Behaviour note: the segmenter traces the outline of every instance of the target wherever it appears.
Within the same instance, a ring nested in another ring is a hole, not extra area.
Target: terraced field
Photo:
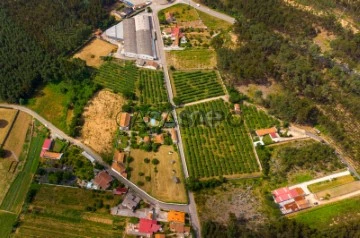
[[[164,79],[164,75],[162,71],[146,70],[140,70],[139,75],[139,84],[140,98],[140,102],[144,104],[154,105],[158,105],[162,103],[166,103],[168,101],[167,94],[165,87]]]
[[[183,103],[187,103],[213,97],[220,96],[225,94],[223,88],[217,75],[215,71],[201,71],[185,72],[175,71],[172,75],[175,87],[176,96],[180,98]]]
[[[226,175],[234,177],[259,171],[259,167],[256,160],[253,150],[252,143],[244,125],[239,118],[233,118],[230,113],[230,105],[221,100],[213,101],[186,107],[180,114],[180,118],[182,119],[181,128],[184,145],[184,148],[190,175],[199,178],[206,178],[215,176]],[[209,117],[211,112],[214,112],[222,117]]]
[[[101,66],[98,74],[95,78],[95,82],[104,87],[113,90],[114,92],[118,92],[122,93],[127,92],[133,92],[135,89],[135,83],[138,77],[138,69],[133,63],[127,62],[123,65],[119,63],[115,62],[107,62]]]
[[[111,192],[104,192],[94,191],[76,188],[68,188],[45,185],[38,185],[38,191],[30,206],[36,208],[28,210],[21,218],[21,222],[15,234],[15,237],[50,237],[54,238],[69,237],[123,237],[123,234],[126,218],[114,216],[110,215],[107,206],[112,207],[120,202],[120,197],[114,197]],[[97,206],[96,211],[88,212],[86,208],[94,206],[93,203]],[[103,203],[102,208],[98,204]]]

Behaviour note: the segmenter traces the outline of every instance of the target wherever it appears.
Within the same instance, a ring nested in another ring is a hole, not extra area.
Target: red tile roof
[[[44,143],[42,147],[43,150],[49,150],[51,148],[52,140],[53,139],[45,139]]]
[[[277,134],[275,133],[271,133],[269,134],[271,138],[278,138]]]
[[[118,195],[124,194],[127,193],[128,189],[124,187],[123,188],[119,187],[113,190],[113,194]]]
[[[94,184],[98,186],[100,188],[104,190],[105,190],[109,187],[111,182],[113,181],[113,178],[105,171],[100,171],[102,172],[98,173],[94,180]]]
[[[157,232],[161,227],[162,226],[158,225],[156,220],[152,220],[141,218],[139,224],[139,232],[143,233],[152,234],[155,232]]]
[[[281,202],[296,198],[297,197],[305,195],[304,191],[300,188],[296,188],[290,189],[286,187],[285,188],[281,188],[274,191],[271,193],[275,196],[274,197],[276,203],[281,203]]]
[[[264,136],[268,134],[275,133],[277,133],[277,131],[276,127],[271,127],[273,128],[262,129],[256,130],[257,137],[258,136]]]
[[[41,154],[42,159],[43,158],[56,160],[60,160],[63,154],[61,153],[51,152],[43,150]]]

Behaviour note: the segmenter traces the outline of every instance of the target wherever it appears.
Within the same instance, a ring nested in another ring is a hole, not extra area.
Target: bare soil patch
[[[336,38],[337,37],[333,34],[329,32],[322,28],[319,28],[319,29],[321,32],[313,39],[314,43],[318,45],[321,49],[322,52],[330,51],[331,49],[330,42]]]
[[[256,196],[254,192],[251,188],[251,186],[243,186],[239,187],[234,185],[230,183],[227,183],[218,188],[200,192],[201,193],[196,194],[196,200],[200,218],[201,221],[205,221],[208,220],[218,222],[226,225],[228,220],[229,213],[233,213],[239,218],[245,219],[250,226],[260,223],[265,222],[265,216],[260,212],[261,206],[261,201]]]
[[[120,95],[113,93],[107,90],[101,90],[91,99],[87,105],[84,110],[83,116],[85,120],[82,130],[81,137],[81,141],[93,148],[96,152],[101,153],[105,153],[107,154],[112,152],[113,145],[113,141],[116,131],[117,127],[116,116],[121,110],[121,108],[125,101]]]
[[[257,91],[261,91],[263,95],[264,99],[265,98],[270,94],[275,93],[281,91],[281,87],[279,84],[272,82],[274,83],[268,84],[270,85],[265,85],[251,84],[238,86],[237,89],[242,93],[252,98],[254,98],[255,92]]]
[[[330,199],[333,198],[335,198],[344,195],[360,190],[360,181],[355,181],[353,182],[342,185],[326,190],[316,193],[316,196],[320,199],[325,197],[328,195],[330,195]]]
[[[130,163],[130,167],[134,169],[131,173],[131,181],[135,183],[144,182],[144,186],[140,187],[153,196],[162,201],[168,202],[187,203],[187,197],[184,185],[184,180],[182,172],[181,162],[177,153],[174,151],[172,146],[166,146],[164,145],[160,147],[158,152],[148,152],[141,150],[131,150],[130,154],[134,159],[134,161]],[[155,157],[161,162],[155,166],[151,162]],[[179,178],[180,183],[175,183],[173,179],[175,176]],[[144,176],[150,176],[152,181],[146,181]],[[145,163],[144,159],[149,158],[151,163]],[[156,167],[158,172],[154,172]],[[143,176],[138,175],[142,172]],[[170,154],[169,152],[174,152]]]
[[[96,38],[89,43],[84,47],[77,53],[74,56],[74,58],[79,58],[85,61],[88,66],[92,66],[98,68],[100,67],[103,62],[101,58],[102,56],[106,56],[110,53],[117,50],[117,46],[111,44],[100,39]]]

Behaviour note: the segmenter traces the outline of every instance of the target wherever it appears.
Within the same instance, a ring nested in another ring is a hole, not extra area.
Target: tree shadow
[[[7,159],[12,157],[12,152],[9,150],[3,150],[2,155],[0,157],[4,159]]]
[[[0,120],[0,128],[4,128],[9,124],[8,121],[1,119]]]

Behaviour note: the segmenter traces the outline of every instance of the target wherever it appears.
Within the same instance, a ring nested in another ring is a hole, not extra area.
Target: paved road
[[[111,170],[110,166],[103,161],[100,155],[99,155],[90,148],[78,140],[73,138],[69,136],[38,114],[30,109],[22,106],[10,104],[0,104],[0,107],[7,108],[16,109],[27,113],[35,118],[49,129],[53,135],[55,135],[68,141],[79,147],[85,151],[94,158],[97,162],[105,167],[110,173],[112,175],[131,189],[137,194],[144,200],[153,205],[156,205],[165,210],[176,210],[183,211],[188,213],[190,210],[187,205],[165,203],[158,200],[154,198],[145,192],[130,181]]]
[[[160,61],[163,67],[166,87],[168,94],[169,101],[174,105],[173,98],[173,92],[168,70],[164,46],[163,42],[161,38],[161,31],[159,23],[158,15],[158,11],[164,8],[169,6],[167,4],[166,6],[162,6],[155,8],[153,7],[154,28],[156,32],[157,36],[157,44],[159,61]],[[199,238],[201,237],[201,233],[200,223],[197,212],[195,200],[193,192],[188,192],[189,203],[188,208],[188,213],[190,214],[192,226],[196,232]],[[178,145],[179,154],[182,161],[183,170],[185,178],[189,177],[189,173],[187,167],[183,146],[181,133],[178,119],[177,114],[174,109],[172,112],[176,124],[176,128],[178,135],[179,140]]]

